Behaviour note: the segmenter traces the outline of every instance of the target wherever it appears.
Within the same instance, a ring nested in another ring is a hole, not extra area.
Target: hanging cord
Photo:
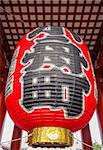
[[[3,144],[8,143],[19,141],[25,138],[33,136],[32,135],[32,133],[28,135],[21,138],[18,138],[13,140],[7,141],[3,141],[5,142],[0,143],[0,147],[2,148]],[[76,140],[80,143],[88,147],[93,149],[93,146],[90,145],[84,142],[83,142],[76,137],[75,137],[71,135],[71,137],[75,140]],[[102,148],[102,147],[103,146],[99,147]]]
[[[77,138],[75,137],[73,137],[73,138],[82,144],[90,148],[92,148],[94,147],[90,145],[84,142],[83,142]]]
[[[23,23],[25,23],[23,20],[19,19],[16,18],[18,17],[14,16],[16,15],[9,12],[1,7],[0,8],[0,9],[7,13],[8,14],[13,17],[17,20]]]
[[[8,143],[19,141],[20,141],[25,138],[33,136],[32,135],[32,133],[28,135],[21,138],[13,139],[14,140],[5,141],[1,143],[0,142],[0,147],[4,146],[3,145],[3,144]]]

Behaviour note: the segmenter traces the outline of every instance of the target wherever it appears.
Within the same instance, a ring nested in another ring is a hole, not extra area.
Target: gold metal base
[[[68,147],[73,145],[73,136],[70,130],[65,128],[59,127],[37,127],[39,128],[35,128],[30,131],[29,134],[31,134],[31,135],[28,140],[29,145],[33,147],[41,146],[42,147],[46,146],[49,147],[65,147],[69,146]]]

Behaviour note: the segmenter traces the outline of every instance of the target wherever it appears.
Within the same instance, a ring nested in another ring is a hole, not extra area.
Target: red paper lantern
[[[29,131],[34,128],[41,127],[57,127],[68,128],[73,132],[77,131],[85,126],[89,121],[92,116],[94,111],[96,107],[96,87],[94,74],[92,64],[90,58],[88,49],[83,40],[79,36],[63,27],[40,27],[28,33],[20,40],[14,53],[9,71],[6,88],[6,106],[11,117],[14,121],[17,126],[24,130]]]

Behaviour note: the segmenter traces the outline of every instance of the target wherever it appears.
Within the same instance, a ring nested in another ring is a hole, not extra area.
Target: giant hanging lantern
[[[92,116],[96,106],[96,88],[95,79],[91,62],[89,54],[88,49],[83,40],[79,36],[74,33],[69,31],[65,28],[61,27],[56,27],[40,27],[28,33],[20,40],[14,53],[9,71],[6,88],[6,106],[11,117],[14,121],[16,125],[22,129],[28,131],[30,134],[32,131],[32,137],[29,138],[29,145],[62,146],[71,146],[71,131],[74,132],[84,127],[89,121]]]

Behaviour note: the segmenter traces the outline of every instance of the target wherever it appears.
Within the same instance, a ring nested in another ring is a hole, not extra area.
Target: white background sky
[[[3,132],[1,140],[1,143],[5,141],[11,141],[13,130],[14,124],[12,120],[10,118],[7,112],[6,114],[5,121],[4,125]],[[90,122],[90,128],[92,139],[93,142],[97,141],[98,143],[102,144],[102,141],[100,135],[98,120],[96,112],[96,110]],[[74,150],[78,147],[79,148],[83,147],[82,146],[82,144],[81,144],[75,140],[74,143],[74,145],[71,149]],[[27,138],[24,138],[22,141],[21,147],[23,148],[27,148],[29,150],[28,146],[26,142],[27,142]],[[80,140],[81,140],[81,136],[80,131],[77,132],[73,135]],[[23,131],[22,137],[26,136],[27,134],[27,132]],[[2,145],[9,146],[10,146],[10,143],[6,143]],[[70,148],[65,148],[65,150],[69,150]],[[60,150],[60,147],[59,149],[57,148],[54,150]],[[38,149],[37,147],[37,150],[40,150],[40,148]],[[53,148],[49,149],[52,150],[53,150]],[[32,148],[29,149],[32,150]],[[46,148],[44,149],[46,150]]]

